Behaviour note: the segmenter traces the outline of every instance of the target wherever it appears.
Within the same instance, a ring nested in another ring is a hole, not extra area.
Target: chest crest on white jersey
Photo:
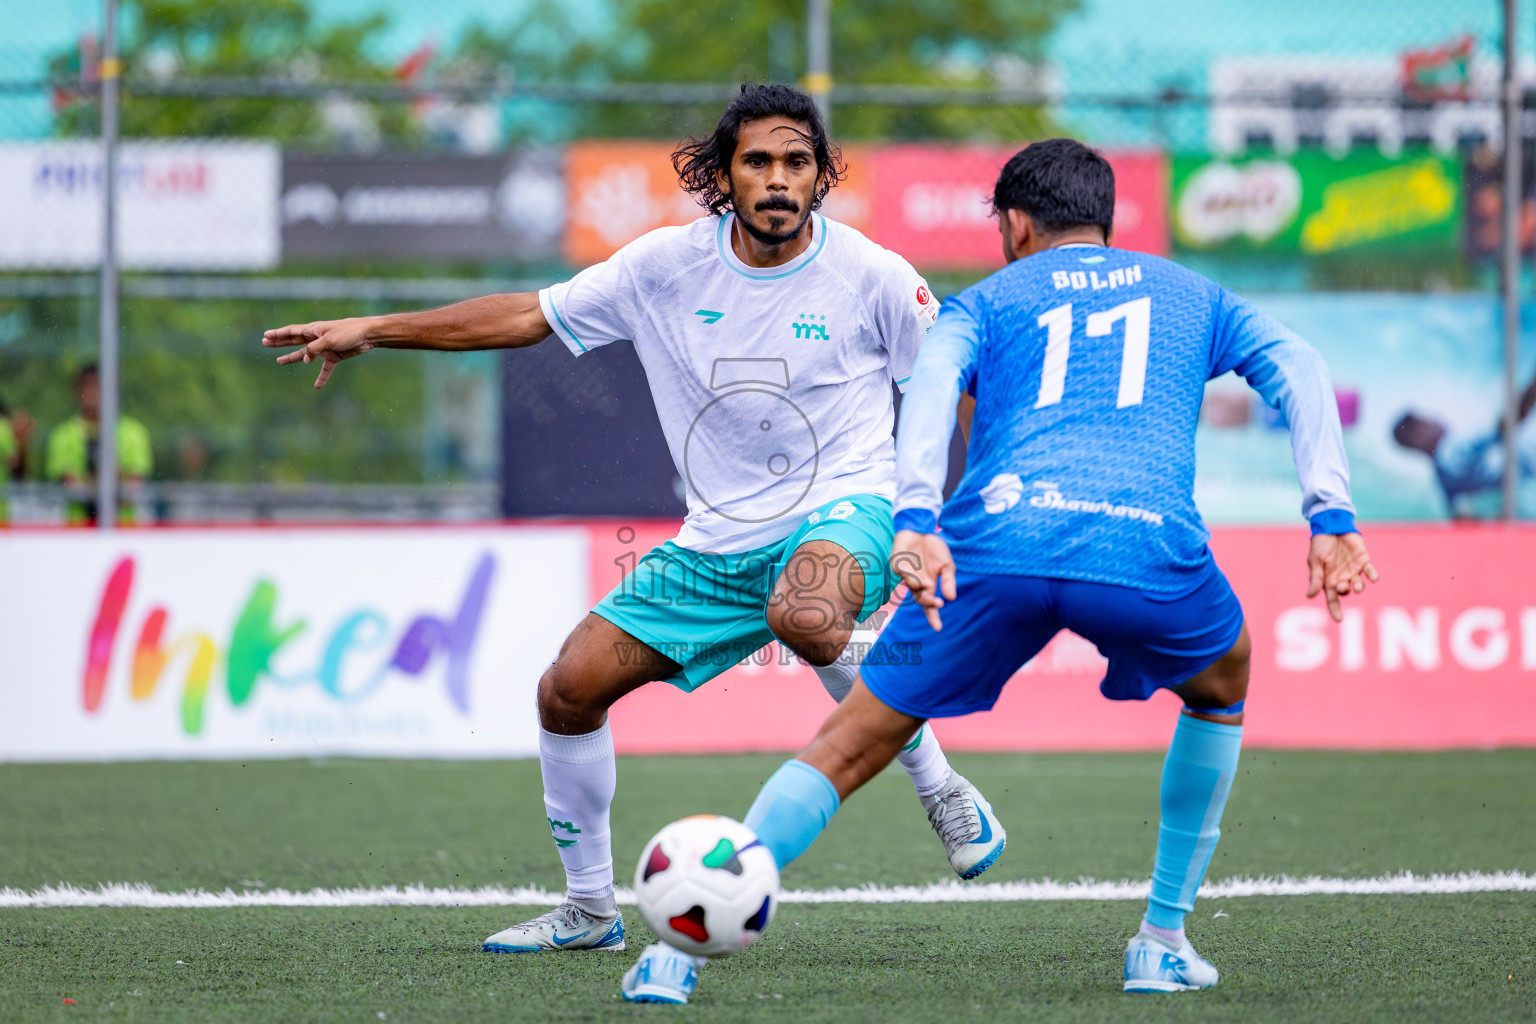
[[[807,312],[797,314],[791,325],[796,340],[815,340],[830,341],[826,316]]]

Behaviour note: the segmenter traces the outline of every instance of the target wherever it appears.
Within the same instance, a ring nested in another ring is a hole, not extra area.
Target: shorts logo
[[[1017,505],[1023,493],[1023,482],[1016,473],[1003,473],[994,477],[980,493],[986,512],[993,515],[1001,514]]]
[[[856,513],[856,508],[851,502],[845,501],[841,501],[827,512],[827,518],[832,519],[844,519],[848,518]]]

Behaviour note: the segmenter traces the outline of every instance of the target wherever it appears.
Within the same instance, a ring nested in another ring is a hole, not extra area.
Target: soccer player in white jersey
[[[688,486],[688,513],[679,536],[656,549],[576,627],[539,683],[540,747],[548,822],[567,872],[568,900],[553,912],[488,937],[484,949],[503,952],[624,948],[623,924],[614,901],[609,809],[615,790],[615,761],[606,712],[622,695],[658,679],[690,692],[775,638],[813,665],[830,695],[840,701],[853,683],[857,660],[841,657],[856,625],[885,603],[896,581],[888,565],[893,533],[894,460],[892,384],[904,386],[939,304],[907,261],[814,212],[843,171],[814,102],[792,87],[748,85],[726,109],[712,135],[689,141],[673,156],[682,183],[712,214],[686,226],[657,229],[569,281],[533,294],[488,296],[429,311],[293,325],[265,332],[265,346],[303,346],[278,362],[323,361],[315,386],[324,386],[338,362],[379,347],[452,350],[530,347],[554,333],[576,356],[620,339],[634,341],[675,463]],[[930,731],[923,727],[899,754],[957,873],[975,878],[1000,856],[1007,836],[982,794],[951,768]],[[694,959],[658,944],[647,950],[624,988],[627,999],[663,999],[692,987],[649,982],[694,971]]]

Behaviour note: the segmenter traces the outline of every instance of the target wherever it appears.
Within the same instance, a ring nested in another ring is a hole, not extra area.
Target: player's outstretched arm
[[[945,603],[956,599],[955,564],[945,541],[936,534],[901,529],[895,534],[890,565],[923,609],[932,629],[938,631],[943,628],[939,611]]]
[[[1331,617],[1337,622],[1342,622],[1341,599],[1348,594],[1363,592],[1367,582],[1377,583],[1380,577],[1371,562],[1363,537],[1357,532],[1337,535],[1319,533],[1313,536],[1308,557],[1309,579],[1307,595],[1309,599],[1323,593]]]
[[[269,330],[263,334],[262,345],[274,348],[301,347],[276,359],[279,364],[323,360],[315,387],[324,387],[338,363],[378,348],[418,349],[460,351],[525,347],[538,343],[552,333],[535,292],[484,296],[432,310],[296,324]]]

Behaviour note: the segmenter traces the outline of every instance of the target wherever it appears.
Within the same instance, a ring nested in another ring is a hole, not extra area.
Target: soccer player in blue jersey
[[[1115,196],[1112,170],[1100,154],[1069,139],[1034,143],[1006,163],[993,196],[1009,265],[945,304],[920,353],[898,431],[895,565],[912,591],[862,665],[861,677],[812,744],[767,781],[745,820],[784,868],[808,848],[846,797],[881,770],[924,720],[989,710],[1010,677],[1064,628],[1093,641],[1110,662],[1100,690],[1111,700],[1144,700],[1166,688],[1183,700],[1162,774],[1160,827],[1147,912],[1125,955],[1125,991],[1166,992],[1212,987],[1218,971],[1194,951],[1182,928],[1219,838],[1219,822],[1237,767],[1249,673],[1249,641],[1240,604],[1212,557],[1193,498],[1195,429],[1206,380],[1235,370],[1287,418],[1311,531],[1308,597],[1322,592],[1336,621],[1341,597],[1378,579],[1354,522],[1340,421],[1326,366],[1306,342],[1232,293],[1168,260],[1108,247]],[[940,498],[958,396],[974,395],[967,471],[947,505]]]

